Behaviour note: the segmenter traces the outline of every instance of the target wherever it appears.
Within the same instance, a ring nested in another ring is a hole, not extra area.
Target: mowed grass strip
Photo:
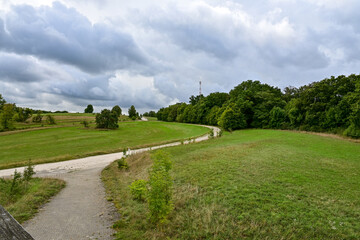
[[[152,165],[148,155],[136,155],[128,159],[130,171],[119,171],[114,163],[103,171],[103,179],[107,188],[109,197],[119,209],[122,217],[116,224],[118,239],[275,239],[360,239],[360,147],[359,143],[307,134],[286,131],[266,130],[244,130],[226,134],[221,138],[199,143],[165,149],[172,155],[173,162],[174,194],[173,200],[175,208],[169,217],[169,223],[158,228],[148,224],[146,203],[136,201],[131,198],[128,186],[133,180],[147,178],[147,169]]]
[[[33,217],[37,213],[39,208],[44,204],[53,196],[57,194],[61,189],[65,187],[65,183],[63,180],[47,178],[33,178],[28,182],[24,182],[20,183],[20,188],[17,192],[12,194],[10,190],[12,184],[12,180],[8,179],[6,180],[0,179],[0,203],[17,221],[21,223]]]
[[[150,146],[159,144],[202,135],[208,132],[207,128],[193,125],[161,122],[146,122],[136,121],[134,122],[119,122],[119,129],[113,130],[102,130],[91,128],[86,128],[79,126],[61,127],[32,130],[34,131],[14,132],[12,134],[0,136],[0,169],[26,165],[29,158],[35,164],[65,160],[78,158],[87,156],[121,151],[126,147],[135,148],[145,146]]]

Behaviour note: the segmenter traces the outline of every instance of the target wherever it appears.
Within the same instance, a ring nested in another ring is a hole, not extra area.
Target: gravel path
[[[99,239],[106,240],[111,239],[114,232],[111,227],[118,216],[115,208],[110,202],[106,201],[104,188],[101,181],[100,176],[102,169],[115,160],[123,157],[123,153],[115,153],[111,154],[101,155],[61,162],[37,165],[35,167],[36,177],[50,177],[62,179],[67,182],[67,186],[48,203],[43,206],[35,217],[23,224],[26,230],[37,240],[66,240]],[[180,141],[150,148],[146,148],[135,150],[130,150],[127,154],[132,154],[172,146],[181,145]],[[14,169],[0,170],[0,177],[7,177],[14,173]],[[196,142],[207,140],[208,136],[196,138]],[[213,129],[217,135],[219,128],[206,126]],[[22,173],[24,168],[15,168]],[[184,144],[189,143],[186,140]]]

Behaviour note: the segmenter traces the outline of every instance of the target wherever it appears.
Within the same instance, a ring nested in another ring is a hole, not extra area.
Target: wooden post
[[[0,204],[0,239],[3,240],[34,240],[34,238],[28,233],[24,230],[24,228],[9,214]]]

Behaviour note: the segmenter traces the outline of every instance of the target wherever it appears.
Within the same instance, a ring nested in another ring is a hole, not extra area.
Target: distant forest
[[[205,97],[203,95],[191,96],[189,104],[183,103],[179,103],[160,109],[156,114],[157,118],[164,121],[202,124],[219,126],[228,131],[246,128],[263,128],[299,130],[321,132],[329,132],[344,135],[355,138],[360,138],[360,75],[343,76],[333,77],[309,84],[298,88],[294,87],[286,87],[283,92],[278,88],[256,81],[249,80],[241,83],[228,93],[222,93],[218,92],[212,93]]]

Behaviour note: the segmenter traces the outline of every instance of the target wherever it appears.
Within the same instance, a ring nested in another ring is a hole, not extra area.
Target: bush
[[[118,160],[117,161],[118,167],[119,169],[123,169],[127,170],[129,167],[127,162],[124,156],[123,158],[122,158]]]
[[[222,137],[223,133],[223,129],[220,129],[218,132],[217,137]]]
[[[32,122],[37,123],[41,123],[42,121],[42,116],[39,112],[37,115],[32,118]]]
[[[210,129],[209,133],[209,137],[210,139],[214,138],[214,130],[212,129]]]
[[[10,192],[10,196],[12,197],[21,192],[22,188],[21,187],[22,178],[21,180],[21,173],[17,172],[17,170],[15,170],[14,173],[13,178],[11,183]]]
[[[172,195],[172,180],[169,172],[171,168],[172,164],[169,155],[162,151],[158,151],[153,155],[154,159],[154,163],[149,173],[149,190],[147,199],[150,213],[150,221],[157,224],[165,222],[169,213],[173,210],[173,205],[171,201]]]
[[[118,118],[117,114],[107,109],[103,109],[101,112],[101,113],[96,114],[96,127],[99,128],[114,129],[118,128]]]
[[[344,131],[344,135],[354,138],[360,138],[360,128],[356,128],[355,124],[352,124]]]
[[[246,128],[247,125],[245,119],[244,115],[242,114],[240,110],[234,107],[234,109],[230,107],[227,107],[225,111],[222,113],[218,123],[219,126],[224,129],[229,131],[239,129]]]
[[[136,180],[129,186],[131,193],[134,199],[138,200],[143,201],[146,199],[147,189],[147,181],[143,180]]]
[[[90,127],[89,126],[89,122],[86,120],[84,120],[79,123],[81,124],[86,128]]]
[[[23,178],[24,181],[28,182],[33,178],[31,177],[35,174],[34,167],[31,162],[29,159],[27,167],[24,169]]]
[[[52,125],[56,124],[54,117],[51,115],[46,115],[46,120],[45,118],[46,123]]]

